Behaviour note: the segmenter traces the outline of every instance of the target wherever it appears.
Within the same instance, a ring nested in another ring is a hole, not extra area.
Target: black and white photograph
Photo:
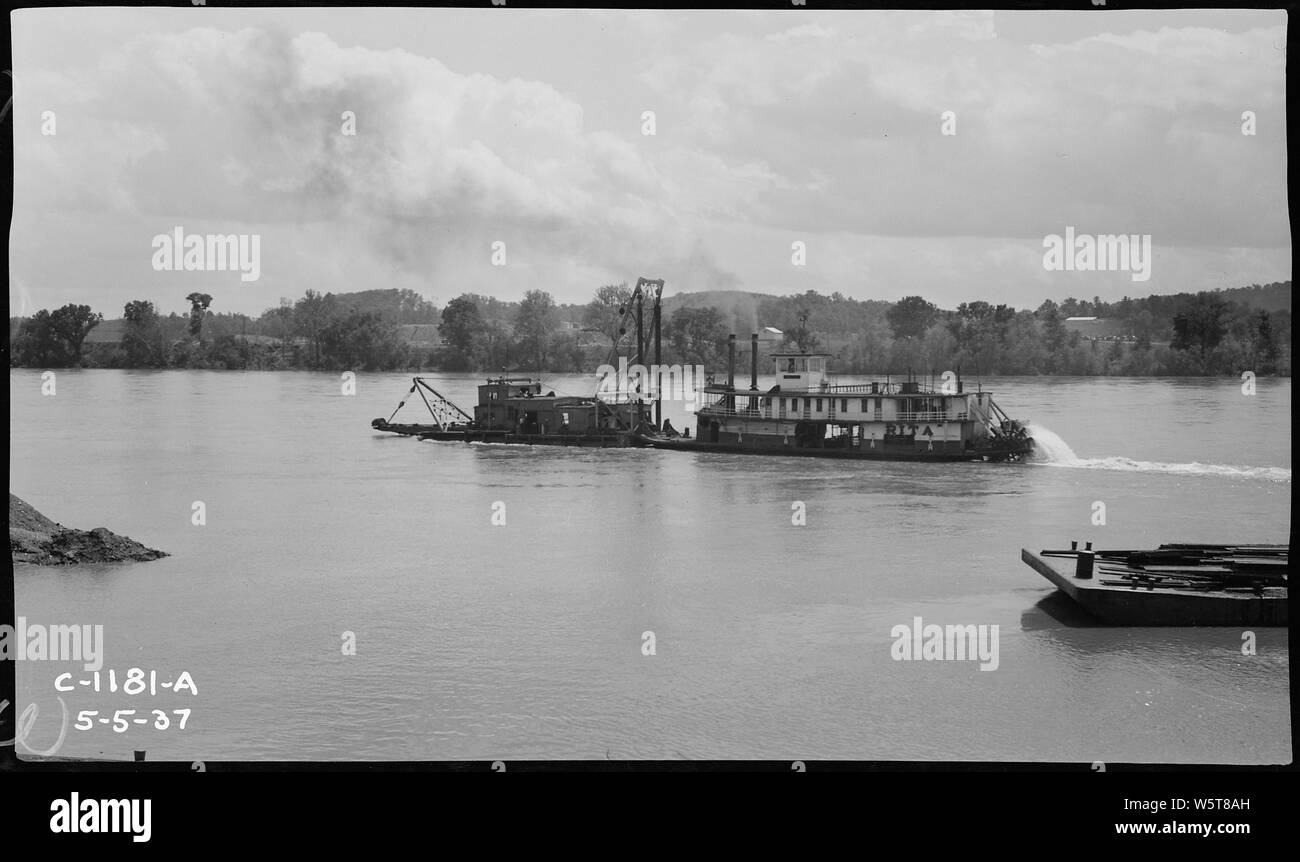
[[[4,137],[12,139],[9,311],[11,609],[0,628],[0,655],[13,684],[0,720],[20,768],[169,764],[196,773],[228,764],[464,764],[503,773],[529,762],[719,767],[757,761],[809,772],[819,764],[1053,765],[1097,773],[1128,767],[1288,767],[1293,759],[1288,620],[1291,467],[1292,257],[1287,179],[1285,8],[819,9],[813,0],[745,10],[524,8],[491,0],[468,7],[45,7],[14,10]],[[54,809],[51,831],[77,831],[83,798]]]

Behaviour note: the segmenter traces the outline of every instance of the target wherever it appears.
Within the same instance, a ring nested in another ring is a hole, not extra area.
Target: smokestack
[[[729,336],[729,354],[728,377],[728,389],[734,389],[735,356],[736,344],[736,337],[734,333]]]
[[[754,332],[751,336],[751,390],[757,390],[758,364],[758,334]]]

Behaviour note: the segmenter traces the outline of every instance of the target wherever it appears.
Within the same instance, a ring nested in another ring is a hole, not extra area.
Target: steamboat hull
[[[619,448],[638,447],[646,445],[638,436],[630,432],[622,432],[598,435],[546,434],[520,434],[501,431],[468,429],[425,432],[418,435],[419,439],[443,442],[451,442],[554,446],[590,448]]]
[[[1021,445],[974,450],[964,449],[916,449],[902,446],[814,447],[800,447],[792,445],[754,445],[732,442],[702,442],[697,439],[665,438],[642,434],[644,444],[653,448],[680,451],[758,455],[832,458],[857,460],[953,463],[958,462],[1009,462],[1022,460],[1032,452],[1032,442]]]
[[[372,421],[371,427],[377,431],[391,433],[406,436],[416,436],[426,433],[433,433],[442,430],[442,426],[434,424],[402,423],[390,423],[382,419],[376,419]]]

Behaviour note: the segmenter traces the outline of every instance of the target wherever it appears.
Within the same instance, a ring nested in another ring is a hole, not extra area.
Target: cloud
[[[664,275],[673,288],[844,289],[885,280],[955,293],[964,271],[989,284],[1016,282],[1042,291],[1034,255],[1018,253],[1071,224],[1084,233],[1150,233],[1172,270],[1190,274],[1193,248],[1263,281],[1290,244],[1285,177],[1284,24],[1239,31],[1168,27],[1037,43],[998,37],[992,15],[959,13],[685,14],[514,15],[503,39],[528,41],[526,62],[487,60],[458,69],[426,51],[330,32],[281,30],[260,16],[230,10],[214,20],[262,25],[167,29],[151,17],[132,39],[94,41],[75,65],[27,61],[19,70],[16,103],[28,122],[16,122],[14,265],[33,295],[92,282],[121,296],[175,287],[146,267],[150,237],[179,223],[195,231],[263,232],[267,297],[392,284],[447,298],[466,290],[513,298],[541,286],[564,300],[583,300],[600,284]],[[602,34],[601,58],[638,55],[647,61],[589,68],[607,81],[583,88],[584,55],[560,56],[528,40],[539,21],[557,29],[569,21]],[[804,272],[790,273],[789,246],[796,237],[815,249]],[[43,137],[32,117],[47,108],[58,113],[59,135]],[[656,136],[642,136],[632,122],[648,106],[658,113]],[[490,265],[495,241],[507,243],[509,266]],[[1258,135],[1241,135],[1241,113],[1258,116]],[[939,134],[944,111],[956,113],[957,135]],[[356,135],[342,134],[345,111],[355,116]],[[460,17],[437,17],[454,34]],[[67,256],[68,247],[93,250],[93,256]]]
[[[903,31],[840,26],[811,38],[792,38],[801,27],[766,37],[722,34],[647,70],[642,80],[686,104],[695,147],[724,155],[731,164],[763,164],[771,190],[748,212],[751,220],[769,225],[890,235],[1040,237],[1069,220],[1095,220],[1097,231],[1140,229],[1183,244],[1275,247],[1289,243],[1285,190],[1284,28],[1279,26],[1232,33],[1200,27],[1084,38],[1063,44],[1028,45],[995,38],[991,17],[947,14],[895,19]],[[1256,136],[1241,135],[1241,113],[1249,109],[1261,118]],[[957,135],[940,136],[940,117],[947,110],[957,115]],[[810,194],[817,177],[833,177],[835,195]]]
[[[586,132],[581,104],[541,81],[454,72],[437,60],[400,50],[346,49],[322,33],[285,34],[251,27],[231,32],[198,27],[178,34],[141,36],[110,56],[95,77],[98,99],[86,100],[88,133],[60,137],[58,149],[36,135],[21,140],[18,158],[31,169],[31,186],[57,190],[40,202],[47,209],[128,211],[147,225],[190,219],[295,223],[334,219],[366,237],[376,254],[414,273],[440,272],[445,278],[480,278],[493,241],[503,240],[521,264],[519,278],[573,273],[564,256],[581,261],[580,270],[627,274],[650,248],[669,265],[701,260],[698,233],[679,225],[679,198],[689,197],[691,186],[727,174],[726,165],[704,156],[691,160],[671,153],[665,161],[683,169],[671,179],[629,141],[605,132]],[[342,134],[345,110],[355,115],[356,135]],[[751,192],[744,184],[729,194],[738,200]],[[622,239],[633,232],[641,238],[639,249]],[[719,212],[735,213],[719,195]]]

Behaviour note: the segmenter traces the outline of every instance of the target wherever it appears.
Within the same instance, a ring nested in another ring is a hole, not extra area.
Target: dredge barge
[[[532,377],[508,377],[503,374],[478,386],[478,400],[471,415],[436,390],[426,378],[412,377],[412,386],[388,419],[376,418],[370,423],[373,429],[427,440],[613,448],[645,445],[639,432],[656,427],[661,414],[661,405],[652,407],[641,392],[615,393],[610,397],[559,395]],[[661,347],[661,299],[664,281],[640,278],[620,313],[620,336],[628,333],[624,325],[635,316],[637,361],[641,363],[652,342],[657,363]],[[392,421],[411,398],[418,393],[433,421],[418,423],[396,423]],[[650,332],[646,333],[645,302],[651,301]]]
[[[635,402],[609,403],[601,399],[559,395],[552,391],[544,392],[541,381],[530,378],[508,378],[503,376],[489,380],[478,386],[478,400],[472,417],[433,389],[424,378],[415,377],[409,394],[420,393],[434,421],[429,424],[391,424],[388,420],[376,419],[371,422],[373,429],[411,436],[424,440],[604,447],[620,447],[641,445],[634,430],[644,421],[644,406]]]

